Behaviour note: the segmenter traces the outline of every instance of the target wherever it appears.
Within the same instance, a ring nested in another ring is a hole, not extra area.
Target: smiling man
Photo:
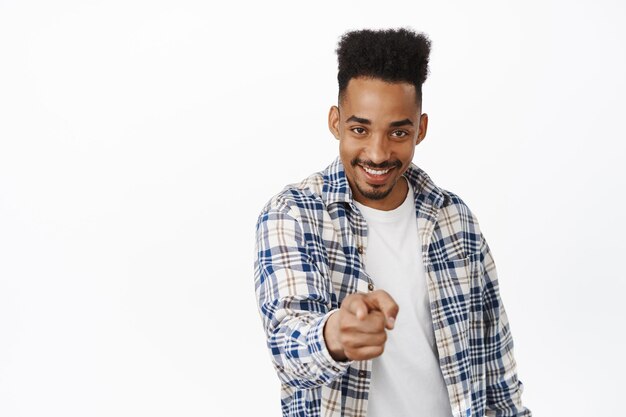
[[[422,85],[428,74],[430,42],[426,36],[407,29],[373,31],[363,30],[345,33],[338,44],[338,106],[331,106],[327,125],[339,144],[339,156],[327,168],[296,184],[288,185],[265,205],[258,219],[256,233],[255,286],[269,350],[282,385],[281,405],[284,416],[425,416],[429,417],[508,416],[531,416],[530,410],[522,405],[523,384],[517,377],[511,332],[501,297],[493,258],[475,217],[460,197],[435,185],[426,173],[411,162],[416,148],[426,135],[429,117],[422,111]]]
[[[340,142],[340,154],[348,181],[352,190],[354,199],[367,206],[381,210],[390,210],[399,206],[405,199],[408,188],[406,181],[399,181],[411,163],[416,145],[423,139],[426,133],[428,116],[420,113],[420,105],[416,102],[416,87],[408,83],[390,82],[369,76],[360,75],[349,80],[339,99],[341,108],[332,105],[329,116],[329,126],[331,131]]]

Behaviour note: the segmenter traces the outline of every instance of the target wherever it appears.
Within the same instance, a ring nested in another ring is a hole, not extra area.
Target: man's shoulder
[[[479,250],[481,230],[477,217],[464,200],[458,195],[448,190],[442,190],[446,196],[447,205],[442,206],[438,216],[438,221],[442,235],[449,233],[453,234],[461,232],[464,240],[467,240],[467,253],[473,253]]]
[[[466,202],[457,194],[449,190],[440,188],[444,197],[444,202],[441,208],[445,211],[458,213],[466,217],[474,222],[477,222],[476,218],[474,214],[470,209]]]

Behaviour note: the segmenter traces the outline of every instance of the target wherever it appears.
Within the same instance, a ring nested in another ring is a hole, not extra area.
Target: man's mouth
[[[373,169],[363,166],[362,168],[368,173],[372,175],[383,175],[387,173],[391,170],[391,168],[383,170],[377,170]]]
[[[380,185],[385,184],[391,175],[390,171],[391,172],[395,167],[388,168],[384,169],[375,169],[364,166],[359,164],[358,166],[362,169],[365,175],[366,182],[372,185]]]

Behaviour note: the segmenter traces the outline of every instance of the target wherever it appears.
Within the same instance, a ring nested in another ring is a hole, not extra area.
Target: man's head
[[[338,76],[339,88],[338,106],[332,106],[329,113],[329,129],[340,142],[340,154],[355,200],[372,207],[387,210],[397,207],[405,198],[407,189],[406,182],[399,180],[412,161],[415,146],[425,137],[428,120],[427,114],[421,114],[421,87],[427,76],[430,47],[430,40],[424,35],[405,29],[376,31],[364,30],[349,32],[343,35],[337,49],[339,68]]]

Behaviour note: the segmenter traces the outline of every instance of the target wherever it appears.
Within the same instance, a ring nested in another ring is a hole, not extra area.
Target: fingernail
[[[388,323],[388,324],[390,328],[393,328],[395,324],[395,318],[391,317],[387,319]]]

